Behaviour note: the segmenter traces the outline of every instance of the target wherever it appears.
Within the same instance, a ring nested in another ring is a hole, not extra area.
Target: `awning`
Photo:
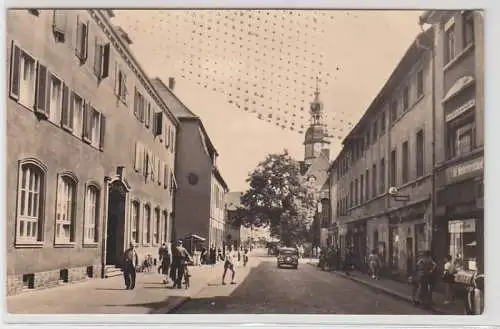
[[[188,239],[193,238],[201,241],[205,241],[206,239],[195,234],[190,234],[192,235],[188,235],[185,239]]]
[[[474,83],[475,81],[474,77],[470,76],[464,76],[460,78],[455,82],[455,83],[448,91],[446,95],[441,102],[443,103],[446,102],[458,94],[464,89]]]

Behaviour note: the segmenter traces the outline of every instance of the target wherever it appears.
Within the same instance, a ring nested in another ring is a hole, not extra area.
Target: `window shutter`
[[[38,63],[37,85],[36,92],[36,98],[35,111],[47,115],[48,113],[46,100],[47,98],[47,70],[46,66],[42,65],[43,64]]]
[[[101,78],[106,78],[109,76],[110,56],[110,43],[108,43],[103,46],[101,46],[101,57],[102,55],[101,64],[101,71],[100,69],[101,74]]]
[[[163,165],[163,187],[166,188],[168,187],[168,166],[165,162]]]
[[[160,185],[161,186],[163,182],[163,171],[164,163],[159,158],[158,163],[158,168],[157,172],[158,178],[158,185]]]
[[[74,98],[76,97],[74,93],[73,91],[70,99],[69,116],[69,121],[68,119],[69,124],[69,128],[72,129],[73,127],[74,108]]]
[[[64,127],[68,128],[70,127],[69,122],[69,112],[70,108],[69,99],[69,89],[67,85],[64,85],[62,89],[62,97],[61,118],[61,125]]]
[[[89,117],[91,113],[90,107],[90,103],[86,101],[85,100],[83,107],[82,129],[82,136],[85,140],[89,140]]]
[[[66,29],[67,20],[67,16],[65,11],[63,10],[54,10],[53,13],[53,31],[56,32],[63,34],[66,32],[67,28]]]
[[[143,154],[143,171],[146,178],[148,177],[149,171],[149,163],[148,165],[149,159],[149,155],[148,151],[144,148]]]
[[[106,118],[101,112],[100,117],[100,134],[99,139],[100,137],[99,144],[99,149],[102,150],[104,149],[105,142],[106,124]]]
[[[10,86],[10,96],[17,100],[19,98],[20,82],[20,67],[21,51],[19,47],[12,40],[11,56]]]
[[[170,126],[167,126],[165,133],[166,133],[166,143],[165,143],[167,150],[170,146]]]
[[[156,172],[156,155],[155,155],[151,152],[150,160],[151,172],[151,177],[150,177],[152,182],[155,182]]]
[[[154,114],[154,135],[157,136],[162,136],[163,118],[163,114],[162,112],[158,112]],[[160,139],[162,139],[161,137]]]
[[[138,141],[136,141],[135,148],[134,166],[134,168],[136,172],[139,171],[140,165],[140,145]]]
[[[175,148],[175,139],[174,128],[172,128],[171,131],[171,149],[172,153],[174,152]]]
[[[82,56],[84,61],[87,60],[88,56],[88,31],[89,21],[85,22],[87,23],[82,23],[83,25],[83,52]]]
[[[121,96],[120,95],[120,73],[119,66],[117,62],[115,62],[115,83],[114,92],[117,97]]]
[[[126,104],[128,92],[127,87],[127,77],[125,73],[123,71],[122,73],[122,86],[121,84],[122,92],[122,99]]]
[[[94,63],[93,70],[95,75],[99,78],[101,78],[101,64],[102,66],[101,59],[102,61],[101,53],[102,49],[100,43],[99,45],[99,40],[97,36],[95,38],[95,46],[94,51],[95,49],[94,56]]]
[[[82,40],[83,36],[82,31],[82,24],[80,21],[80,19],[78,15],[77,17],[77,25],[76,40],[75,53],[77,57],[81,59],[82,49]]]
[[[148,100],[146,103],[147,113],[146,111],[145,125],[148,129],[149,128],[151,121],[151,104]]]
[[[54,77],[55,78],[51,73],[50,71],[47,71],[47,86],[46,107],[46,111],[49,116],[50,112],[51,96],[52,81]]]
[[[142,94],[139,94],[139,109],[140,121],[142,122],[146,121],[144,120],[145,108],[145,100]]]

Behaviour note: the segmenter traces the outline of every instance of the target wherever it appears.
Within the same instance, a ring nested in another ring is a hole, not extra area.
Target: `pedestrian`
[[[346,252],[344,260],[344,270],[346,275],[350,275],[350,271],[352,270],[353,266],[353,253],[351,248],[349,248]]]
[[[165,276],[162,283],[167,284],[170,282],[168,281],[169,275],[169,270],[171,265],[172,259],[171,261],[171,256],[168,249],[165,244],[163,244],[164,248],[162,250],[161,259],[160,257],[161,262],[160,266],[162,271],[160,272]]]
[[[200,264],[203,265],[207,264],[207,250],[205,246],[203,244],[201,247]]]
[[[412,294],[412,299],[414,303],[422,302],[425,306],[429,306],[432,302],[432,296],[431,283],[432,277],[437,267],[435,263],[432,259],[432,254],[429,250],[424,253],[423,257],[418,260],[416,268],[416,279],[415,277],[417,287],[414,286]]]
[[[247,264],[249,259],[248,253],[248,249],[246,248],[245,248],[243,256],[243,265],[245,268]]]
[[[136,268],[139,264],[138,257],[137,253],[135,249],[135,244],[132,242],[130,242],[129,247],[124,253],[124,265],[123,272],[124,276],[125,286],[127,290],[132,290],[135,288],[136,278]]]
[[[174,277],[175,277],[172,288],[176,288],[180,289],[182,284],[182,280],[184,276],[185,266],[188,261],[190,262],[194,261],[188,251],[184,248],[182,240],[178,240],[177,245],[172,251],[173,260],[172,261],[172,265],[174,272]]]
[[[375,280],[379,278],[379,273],[380,263],[378,254],[376,249],[373,249],[368,259],[369,267],[371,278]]]
[[[160,264],[157,270],[159,272],[157,273],[162,273],[162,257],[166,248],[166,244],[164,242],[161,247],[158,249],[158,253]]]
[[[210,248],[209,253],[210,265],[211,263],[213,267],[214,266],[216,262],[216,250],[214,245],[212,244],[211,248]]]
[[[451,255],[447,255],[445,259],[444,269],[442,278],[445,285],[445,299],[444,304],[448,304],[454,300],[453,291],[454,281],[455,281],[454,277],[456,273],[456,271],[453,262],[452,264],[452,259]]]
[[[228,269],[232,272],[231,279],[231,284],[235,284],[235,273],[234,258],[235,258],[232,252],[230,246],[229,249],[225,256],[224,267],[224,269],[222,279],[222,284],[225,285],[225,277]]]

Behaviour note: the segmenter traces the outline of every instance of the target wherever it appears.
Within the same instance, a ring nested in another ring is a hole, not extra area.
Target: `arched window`
[[[58,178],[57,186],[56,205],[55,237],[55,243],[60,244],[75,243],[75,228],[76,206],[76,191],[77,184],[76,179],[68,174],[61,174]]]
[[[16,244],[26,244],[35,243],[43,241],[43,226],[44,204],[45,178],[45,174],[41,167],[31,162],[21,164],[19,173],[18,206],[18,212],[16,230]]]
[[[150,205],[146,204],[144,207],[144,229],[143,242],[147,244],[151,243],[151,209]]]
[[[135,201],[132,201],[131,224],[131,238],[132,242],[137,243],[139,242],[139,234],[140,228],[139,230],[140,216],[140,206],[139,201],[133,200]]]
[[[85,200],[84,223],[84,244],[91,244],[98,242],[99,216],[99,200],[100,192],[98,188],[94,185],[88,185],[86,189]]]

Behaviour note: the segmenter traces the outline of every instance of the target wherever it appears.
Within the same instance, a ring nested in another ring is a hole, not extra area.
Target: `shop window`
[[[456,220],[448,222],[448,230],[450,238],[449,249],[449,253],[452,257],[454,264],[458,269],[467,270],[477,270],[477,258],[478,253],[477,240],[478,236],[476,230],[476,219],[469,219],[465,220]]]

